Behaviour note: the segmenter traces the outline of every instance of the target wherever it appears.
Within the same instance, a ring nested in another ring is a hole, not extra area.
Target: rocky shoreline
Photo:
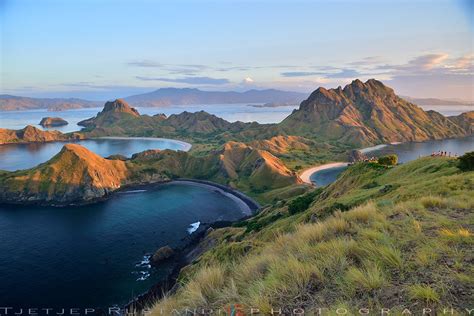
[[[187,237],[188,241],[183,247],[174,250],[173,260],[175,261],[175,266],[169,274],[163,279],[158,282],[146,292],[138,296],[124,306],[124,310],[137,312],[142,311],[147,308],[157,300],[163,297],[164,293],[172,293],[177,290],[177,280],[181,269],[195,261],[207,248],[201,243],[206,237],[210,230],[231,226],[235,222],[229,221],[218,221],[211,223],[202,223],[197,231]],[[241,200],[250,209],[251,213],[243,213],[246,215],[239,220],[243,220],[251,216],[257,212],[260,207],[258,203],[241,192],[223,185],[215,183],[210,181],[202,180],[180,178],[167,182],[170,183],[177,182],[194,184],[214,187],[232,195]]]

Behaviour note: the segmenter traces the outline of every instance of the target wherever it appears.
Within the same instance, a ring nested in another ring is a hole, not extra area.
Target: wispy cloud
[[[333,73],[325,74],[325,77],[328,78],[332,78],[336,79],[343,78],[356,78],[360,76],[365,75],[354,69],[342,69],[335,73]]]
[[[296,71],[292,72],[284,72],[280,74],[284,77],[303,77],[319,75],[321,73],[317,72],[301,71]]]
[[[195,85],[221,85],[230,83],[229,79],[222,78],[200,77],[193,77],[175,78],[153,77],[140,76],[136,76],[137,79],[144,81],[159,81],[166,82],[181,83]]]
[[[154,62],[156,61],[146,60],[137,60],[133,61],[127,62],[127,65],[136,67],[153,68],[162,68],[164,65],[160,63]]]

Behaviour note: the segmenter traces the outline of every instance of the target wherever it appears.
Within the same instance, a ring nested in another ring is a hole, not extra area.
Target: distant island
[[[40,98],[24,97],[2,94],[4,95],[0,95],[0,111],[18,111],[25,110],[46,109],[49,111],[59,111],[73,109],[97,107],[104,103],[100,101],[92,101],[75,98]]]
[[[249,90],[244,92],[228,91],[205,91],[197,89],[185,88],[162,88],[151,92],[129,96],[124,98],[124,100],[139,107],[164,107],[172,105],[215,104],[250,103],[284,103],[299,104],[307,95],[303,93],[272,89],[260,90]],[[91,101],[73,98],[37,98],[23,97],[8,95],[0,95],[0,111],[28,110],[33,109],[47,109],[50,111],[59,111],[71,109],[97,107],[105,103],[101,101]]]
[[[61,118],[57,117],[43,117],[39,124],[44,127],[56,127],[61,126],[68,125],[68,122],[65,120]]]
[[[293,106],[297,106],[298,104],[299,103],[289,102],[268,102],[270,103],[258,104],[252,104],[246,105],[250,107],[261,108],[273,108],[278,107]]]
[[[440,99],[436,98],[417,98],[406,96],[401,96],[401,97],[410,102],[414,103],[418,105],[437,105],[452,106],[473,105],[474,105],[474,102],[470,101],[460,100]]]

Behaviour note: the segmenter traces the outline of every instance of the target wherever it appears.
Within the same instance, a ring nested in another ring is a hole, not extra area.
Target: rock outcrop
[[[58,131],[44,131],[33,126],[29,125],[24,128],[19,130],[4,129],[0,129],[0,144],[19,143],[41,142],[62,141],[75,140],[84,139],[84,136],[78,133],[64,134]]]
[[[331,89],[319,88],[311,94],[309,98],[301,103],[300,107],[283,121],[280,126],[289,133],[296,135],[311,135],[325,139],[338,141],[356,146],[363,146],[381,143],[412,141],[422,141],[430,139],[437,139],[464,136],[470,133],[454,121],[434,111],[426,112],[414,104],[408,102],[397,96],[391,88],[376,80],[371,79],[364,83],[358,79],[343,88]]]
[[[175,253],[173,249],[169,246],[168,245],[160,248],[154,253],[150,260],[153,265],[156,265],[166,260],[171,258]]]
[[[65,120],[61,118],[57,117],[43,117],[39,124],[44,127],[54,127],[68,125],[68,122]]]

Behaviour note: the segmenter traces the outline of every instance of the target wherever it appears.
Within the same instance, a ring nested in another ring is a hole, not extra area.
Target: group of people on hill
[[[436,151],[438,152],[434,152],[430,155],[433,157],[456,157],[458,156],[457,153],[452,154],[451,152],[443,151]]]

